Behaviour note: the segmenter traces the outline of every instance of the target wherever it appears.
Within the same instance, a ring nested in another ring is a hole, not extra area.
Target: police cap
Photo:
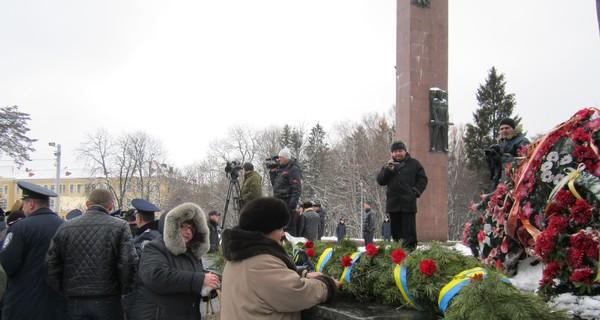
[[[38,199],[49,200],[50,197],[56,197],[58,196],[55,192],[40,186],[24,181],[18,181],[17,183],[18,187],[22,189],[23,192],[22,199],[32,198],[33,199]]]
[[[160,211],[158,207],[151,203],[145,200],[141,199],[133,199],[131,202],[132,206],[139,212],[137,213],[152,213]]]

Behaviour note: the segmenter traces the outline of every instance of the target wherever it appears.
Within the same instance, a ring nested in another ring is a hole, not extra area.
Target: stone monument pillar
[[[421,162],[429,179],[427,189],[418,201],[417,226],[417,233],[419,241],[439,240],[444,241],[448,239],[448,153],[438,139],[440,131],[435,131],[436,137],[432,136],[434,132],[432,124],[434,106],[430,104],[430,89],[434,94],[443,93],[440,97],[447,98],[448,76],[448,0],[397,0],[397,45],[396,68],[396,138],[405,141],[412,156]],[[451,99],[446,99],[445,109],[452,107]]]

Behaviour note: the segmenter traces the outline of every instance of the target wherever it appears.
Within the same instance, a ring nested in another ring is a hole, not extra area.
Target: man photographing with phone
[[[428,181],[425,171],[419,161],[411,157],[407,150],[406,145],[402,140],[392,142],[390,149],[392,158],[382,167],[377,177],[378,184],[382,186],[387,186],[386,199],[386,210],[390,218],[392,237],[394,241],[403,240],[405,247],[411,251],[415,249],[417,245],[416,223],[417,201],[426,188]]]

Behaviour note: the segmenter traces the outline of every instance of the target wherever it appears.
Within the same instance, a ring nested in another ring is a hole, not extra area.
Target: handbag
[[[205,297],[203,297],[200,306],[200,312],[202,320],[220,320],[221,298],[221,292],[218,288],[214,290],[210,294]]]

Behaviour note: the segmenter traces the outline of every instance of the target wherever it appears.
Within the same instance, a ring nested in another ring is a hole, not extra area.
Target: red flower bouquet
[[[437,268],[435,261],[427,259],[429,260],[426,260],[422,261],[419,267],[421,272],[422,273],[429,276],[433,275],[436,272]]]
[[[396,264],[401,264],[404,259],[406,258],[407,254],[401,249],[397,249],[392,252],[392,261]]]

